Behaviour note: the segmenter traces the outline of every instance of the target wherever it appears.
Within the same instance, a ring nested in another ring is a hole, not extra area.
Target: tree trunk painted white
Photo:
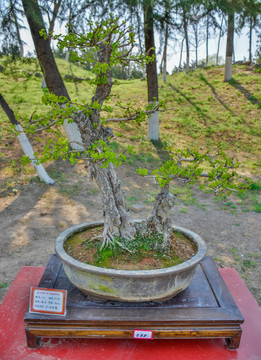
[[[233,58],[234,38],[234,15],[235,14],[231,13],[229,14],[228,15],[228,23],[227,36],[226,53],[225,72],[224,77],[224,81],[230,81],[232,78],[232,66]]]
[[[148,121],[148,137],[150,140],[157,141],[159,140],[159,111],[156,111],[152,113]]]
[[[252,60],[252,39],[253,27],[253,23],[252,16],[250,16],[249,32],[249,61],[251,64]]]
[[[84,148],[82,144],[82,140],[80,132],[78,127],[76,123],[75,122],[71,123],[68,122],[68,120],[65,120],[63,126],[65,132],[69,141],[70,145],[70,146],[73,150],[82,151],[84,150]],[[47,89],[47,87],[44,75],[43,74],[42,79],[41,86],[43,89]]]
[[[230,81],[232,78],[232,69],[233,57],[231,56],[226,56],[225,72],[224,79],[225,77],[225,81]]]
[[[65,59],[68,63],[69,61],[70,56],[70,52],[69,48],[66,52],[65,57]]]
[[[65,120],[63,126],[64,129],[68,138],[70,146],[73,150],[82,151],[84,150],[84,148],[82,144],[82,140],[80,132],[78,126],[75,122],[71,123],[71,121],[69,124],[68,120]]]
[[[15,127],[18,132],[19,132],[18,137],[18,139],[23,150],[26,156],[28,156],[34,168],[36,169],[37,173],[41,180],[48,184],[54,184],[54,180],[50,178],[43,166],[42,164],[37,164],[33,149],[30,142],[26,136],[20,124],[17,124]]]
[[[42,87],[48,87],[49,91],[57,96],[61,96],[66,97],[70,102],[70,98],[54,58],[51,48],[49,39],[46,39],[39,34],[40,29],[45,29],[45,25],[43,20],[41,11],[37,1],[23,0],[22,1],[26,17],[30,28],[36,51],[39,62],[44,75],[44,80],[42,79],[46,84],[42,83]],[[81,138],[75,124],[65,124],[65,131],[71,143],[72,150],[83,150],[83,147],[75,143],[82,143]],[[55,4],[59,5],[60,1]]]
[[[42,89],[47,89],[47,86],[44,75],[42,75],[41,86]]]
[[[209,17],[207,14],[206,30],[206,66],[208,66],[209,54],[208,55],[209,39]]]
[[[153,12],[153,3],[149,1],[143,2],[144,24],[145,50],[151,56],[155,55],[155,60],[146,64],[147,83],[148,95],[148,102],[151,103],[159,100],[158,91],[158,83],[157,70],[156,57],[154,35],[154,25],[153,21],[154,17]],[[154,112],[151,116],[148,122],[148,138],[151,140],[159,140],[159,116],[158,112]]]

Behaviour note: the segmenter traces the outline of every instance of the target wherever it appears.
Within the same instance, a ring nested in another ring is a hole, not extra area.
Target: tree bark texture
[[[232,61],[233,57],[234,37],[234,13],[229,13],[228,16],[228,25],[227,36],[226,53],[225,72],[224,80],[226,81],[230,81],[232,78]]]
[[[168,246],[171,233],[172,232],[171,227],[172,223],[169,217],[169,213],[174,205],[174,197],[169,191],[169,184],[166,184],[161,190],[158,196],[157,194],[152,212],[149,218],[143,224],[142,222],[142,227],[151,231],[163,234],[164,238],[163,242],[163,246]]]
[[[143,4],[144,20],[144,27],[145,47],[145,51],[151,56],[156,55],[155,49],[154,32],[153,7],[150,0],[144,0]],[[148,94],[148,103],[158,101],[158,80],[157,73],[156,56],[154,61],[147,64],[146,65],[147,84]],[[158,111],[155,111],[151,116],[148,123],[148,138],[151,140],[159,141],[159,118]]]
[[[42,69],[47,86],[50,92],[51,92],[58,96],[63,96],[70,100],[70,98],[61,76],[56,64],[50,45],[49,39],[44,39],[39,33],[40,30],[45,28],[44,22],[42,16],[37,0],[22,0],[23,5],[24,9],[28,22],[30,28],[36,51],[38,59]],[[64,124],[64,129],[67,135],[70,145],[73,149],[81,151],[84,148],[81,145],[81,137],[76,124],[65,121]]]
[[[37,0],[22,0],[23,5],[24,9],[28,22],[30,28],[36,51],[38,59],[40,63],[49,91],[53,93],[58,96],[63,96],[70,100],[70,98],[61,76],[56,64],[50,45],[49,40],[42,37],[39,33],[40,29],[45,29],[45,26],[40,9],[38,5]]]

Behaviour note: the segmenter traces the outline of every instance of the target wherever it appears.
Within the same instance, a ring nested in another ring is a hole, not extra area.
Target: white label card
[[[149,330],[134,330],[133,334],[133,338],[138,339],[153,339],[153,331]]]
[[[65,316],[66,314],[66,302],[67,292],[64,290],[50,289],[31,287],[30,301],[29,312],[33,313],[37,313],[58,315]]]

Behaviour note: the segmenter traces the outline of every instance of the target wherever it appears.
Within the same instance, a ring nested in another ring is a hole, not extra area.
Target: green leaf
[[[147,176],[148,174],[148,170],[144,168],[139,168],[141,169],[136,169],[138,174],[142,176]]]

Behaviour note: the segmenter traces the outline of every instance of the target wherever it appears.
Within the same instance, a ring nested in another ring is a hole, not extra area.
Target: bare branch
[[[58,122],[56,121],[58,120],[55,120],[48,125],[44,126],[40,128],[35,129],[34,132],[40,132],[44,130],[49,129]]]
[[[110,122],[123,122],[127,121],[136,120],[139,116],[143,114],[145,115],[149,115],[155,112],[155,111],[159,111],[163,112],[166,110],[164,109],[159,109],[159,108],[158,104],[154,109],[142,112],[137,112],[128,116],[120,118],[111,118],[103,120],[107,123]],[[124,109],[129,110],[128,108],[123,108],[125,107],[119,106]]]

